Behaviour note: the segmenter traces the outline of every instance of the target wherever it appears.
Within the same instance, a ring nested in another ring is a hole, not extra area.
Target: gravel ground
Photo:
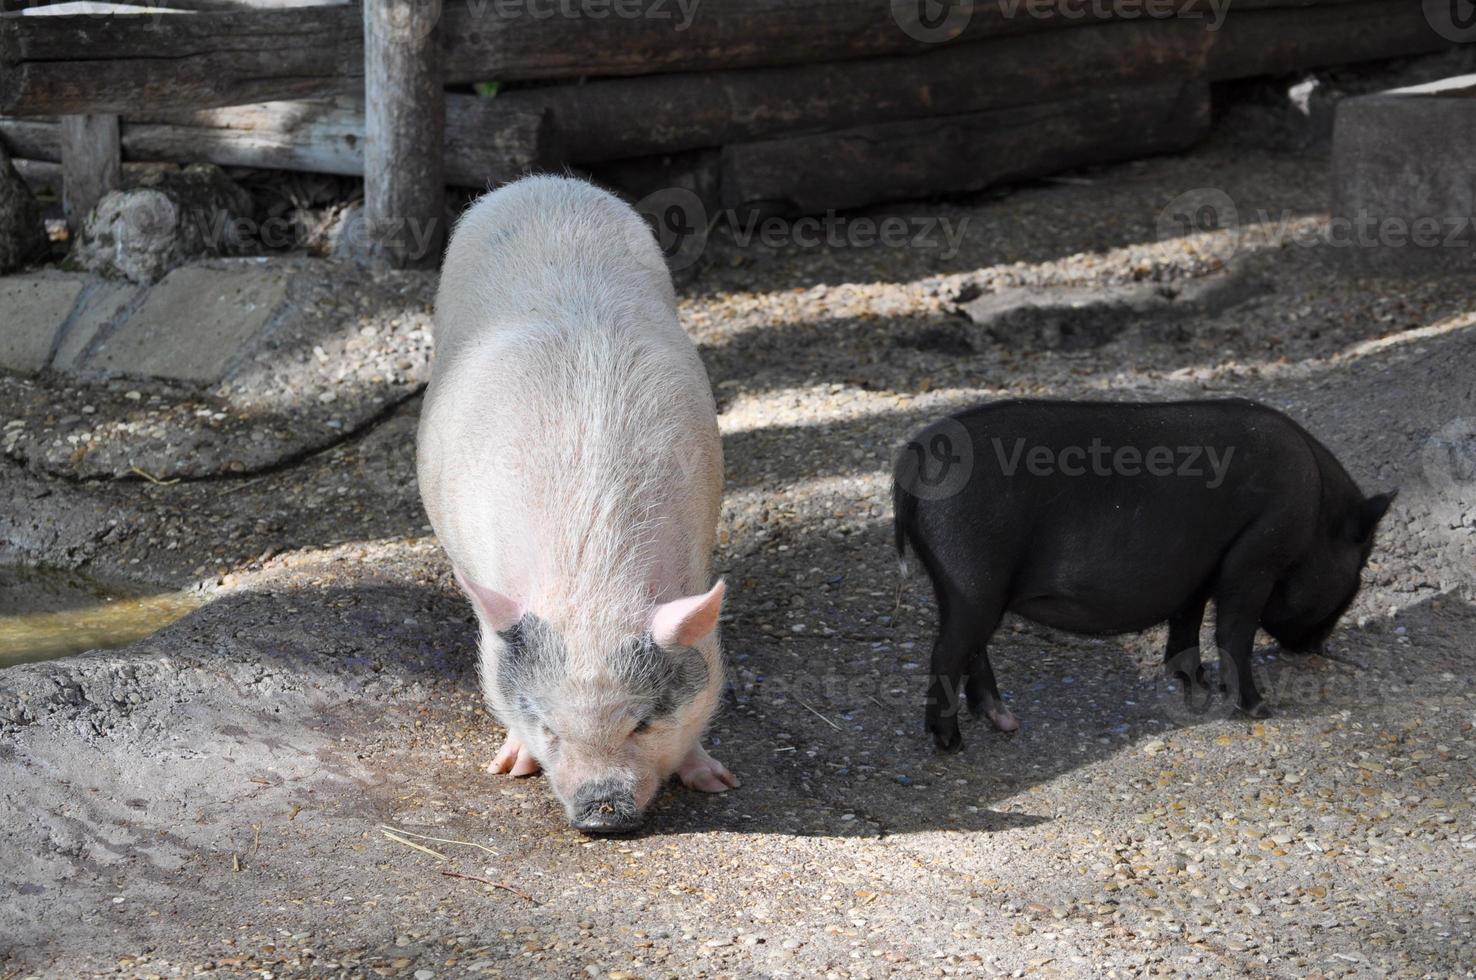
[[[568,829],[543,782],[486,775],[501,732],[482,708],[471,670],[473,629],[419,508],[412,475],[416,399],[327,449],[265,472],[170,484],[63,480],[0,461],[0,524],[12,555],[200,592],[209,604],[132,648],[0,670],[1,975],[440,976],[707,976],[1058,975],[1457,976],[1474,972],[1476,608],[1476,324],[1469,277],[1379,279],[1350,276],[1337,249],[1288,241],[1325,224],[1326,148],[1260,147],[1230,126],[1194,153],[1105,169],[965,201],[889,208],[860,217],[947,220],[965,232],[958,250],[741,245],[717,235],[683,285],[682,317],[700,344],[720,401],[728,480],[717,566],[734,587],[723,631],[735,682],[711,743],[745,785],[719,797],[669,791],[639,837],[590,840]],[[934,614],[922,580],[899,581],[890,545],[889,464],[896,445],[922,420],[981,399],[1018,395],[1140,398],[1225,394],[1254,396],[1284,408],[1327,442],[1368,490],[1400,487],[1360,598],[1332,642],[1337,659],[1257,655],[1272,720],[1187,715],[1159,673],[1161,631],[1109,639],[1072,637],[1008,619],[990,653],[1022,731],[1012,737],[966,724],[961,755],[936,756],[921,730],[921,692]],[[960,312],[960,303],[1015,286],[1102,287],[1216,277],[1250,281],[1238,303],[1187,317],[1149,316],[1086,350],[994,342]],[[1182,194],[1210,188],[1228,196],[1241,220],[1236,230],[1160,240],[1160,214]]]

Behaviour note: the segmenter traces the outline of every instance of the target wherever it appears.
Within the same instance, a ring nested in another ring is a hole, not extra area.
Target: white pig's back
[[[482,584],[528,596],[530,605],[608,609],[617,618],[658,600],[704,588],[721,480],[720,446],[710,391],[700,360],[677,320],[670,281],[649,230],[627,207],[587,184],[539,177],[488,196],[463,218],[450,247],[436,307],[436,361],[422,416],[419,471],[422,494],[438,535],[453,561]]]
[[[625,203],[583,181],[542,175],[518,181],[480,199],[459,220],[445,259],[437,300],[435,334],[437,356],[454,352],[464,343],[506,326],[579,320],[586,312],[625,314],[621,319],[643,318],[662,309],[672,313],[664,325],[681,334],[674,312],[675,298],[664,260],[647,225]]]

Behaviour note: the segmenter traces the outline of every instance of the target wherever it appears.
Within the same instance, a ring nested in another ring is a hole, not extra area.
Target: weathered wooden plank
[[[842,129],[862,125],[965,113],[1059,99],[1124,84],[1192,78],[1202,75],[1212,35],[1190,21],[1117,22],[1079,30],[1001,38],[937,48],[919,56],[878,58],[789,67],[686,73],[594,81],[586,85],[540,87],[504,93],[498,100],[548,111],[570,162],[591,163],[725,145],[783,134]]]
[[[364,117],[362,99],[346,98],[322,101],[287,101],[194,111],[165,111],[124,119],[120,130],[124,161],[197,163],[363,176]],[[509,180],[530,170],[559,165],[564,160],[545,110],[467,95],[448,95],[444,166],[448,185],[479,188]],[[19,158],[49,162],[60,161],[60,134],[54,117],[0,117],[0,135]]]
[[[365,216],[371,256],[395,268],[423,268],[438,265],[446,233],[443,161],[446,112],[438,5],[420,0],[366,0],[363,8],[365,60]]]
[[[976,191],[996,183],[1036,176],[1084,165],[1097,164],[1182,149],[1206,134],[1210,121],[1208,85],[1200,80],[1136,86],[1048,103],[976,113],[862,127],[842,131],[729,146],[723,149],[721,188],[724,205],[741,212],[808,214],[936,194]]]
[[[138,8],[149,13],[165,10],[219,12],[313,6],[349,5],[354,0],[106,0],[111,5]],[[94,2],[96,0],[0,0],[0,13],[53,14],[59,9],[67,9],[79,3]]]
[[[15,114],[125,113],[149,108],[214,106],[345,93],[362,84],[363,45],[357,6],[321,6],[224,13],[197,13],[0,17],[0,113]]]
[[[1426,18],[1420,3],[1352,3],[1333,11],[1316,8],[1262,10],[1251,16],[1230,16],[1219,31],[1212,32],[1207,71],[1212,81],[1284,73],[1313,68],[1433,52],[1450,47],[1452,43],[1439,35]]]
[[[63,209],[68,226],[75,232],[80,228],[87,215],[104,195],[121,186],[121,155],[118,117],[114,115],[71,115],[62,117],[59,125],[63,176]]]
[[[975,3],[967,21],[937,37],[893,16],[893,0],[735,0],[701,5],[694,0],[579,0],[547,17],[549,0],[529,0],[509,10],[501,0],[444,0],[441,19],[448,82],[615,76],[817,63],[858,58],[923,54],[942,44],[1089,26],[1108,5],[1069,0],[1021,0],[1015,4]],[[154,107],[202,107],[351,93],[361,84],[363,53],[359,8],[342,5],[158,15],[0,16],[0,114],[128,112]],[[1312,6],[1319,27],[1336,32],[1339,9],[1359,4],[1409,5],[1409,0],[1235,0],[1230,22],[1265,9]],[[1217,24],[1211,0],[1143,0],[1206,29]],[[899,11],[922,9],[915,3],[896,0]]]
[[[961,14],[941,16],[936,27],[920,20],[938,7],[922,0],[731,0],[703,3],[698,0],[577,0],[557,6],[556,10],[610,8],[610,16],[498,16],[498,0],[465,0],[447,4],[448,76],[454,80],[496,79],[511,80],[662,73],[816,63],[856,58],[923,53],[941,45],[1019,34],[1085,27],[1113,18],[1119,5],[1124,19],[1178,18],[1205,28],[1220,27],[1219,15],[1229,9],[1223,0],[1147,0],[1139,4],[1086,3],[1081,0],[1020,0],[1007,3],[978,0],[954,5]],[[1232,0],[1232,18],[1257,9],[1288,7],[1338,7],[1360,0]],[[554,8],[553,0],[531,0],[519,10]]]
[[[63,180],[61,164],[49,161],[16,158],[12,162],[33,192],[39,196],[49,196],[58,197],[62,195]],[[136,179],[150,169],[151,165],[146,164],[124,163],[122,169],[122,180],[124,188],[130,186]]]

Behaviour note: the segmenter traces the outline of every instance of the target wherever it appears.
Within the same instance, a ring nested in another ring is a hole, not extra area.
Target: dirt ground
[[[725,976],[1042,975],[1469,976],[1476,968],[1476,648],[1476,317],[1470,273],[1381,278],[1353,273],[1346,249],[1307,242],[1326,224],[1327,146],[1249,140],[1233,116],[1199,149],[955,202],[904,205],[854,217],[946,220],[964,232],[959,249],[739,244],[718,234],[682,282],[681,315],[699,344],[719,399],[728,478],[717,567],[732,586],[723,631],[734,685],[708,744],[744,783],[722,797],[668,790],[638,837],[591,840],[568,828],[544,783],[485,774],[502,732],[482,707],[472,668],[474,631],[418,504],[412,470],[418,398],[326,449],[274,468],[160,486],[141,480],[71,482],[0,461],[0,524],[12,556],[197,591],[208,604],[131,648],[0,669],[0,977],[37,976]],[[948,409],[1006,395],[1135,399],[1236,394],[1287,410],[1334,449],[1366,491],[1400,488],[1358,601],[1333,639],[1336,660],[1257,652],[1271,720],[1188,714],[1160,671],[1162,631],[1107,639],[1072,637],[1008,619],[991,652],[1006,698],[1023,723],[1014,737],[966,723],[962,754],[938,756],[922,732],[922,685],[934,614],[923,580],[900,581],[890,543],[889,460],[910,429]],[[960,313],[959,302],[1019,286],[1075,286],[1087,302],[1112,285],[1158,283],[1165,289],[1233,278],[1231,301],[1134,317],[1086,347],[996,337]],[[1235,202],[1236,230],[1160,239],[1164,212],[1184,193],[1209,189]]]

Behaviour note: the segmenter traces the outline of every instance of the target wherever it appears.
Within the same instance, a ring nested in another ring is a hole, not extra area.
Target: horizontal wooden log
[[[871,0],[727,0],[721,4],[687,0],[443,0],[442,21],[448,83],[612,76],[802,64],[928,52],[941,44],[1086,26],[1111,6],[1075,0],[1019,0],[1010,4],[976,2],[965,21],[939,34],[907,22],[922,0],[894,0]],[[126,114],[149,108],[190,108],[351,93],[361,85],[363,52],[359,7],[347,5],[146,15],[0,16],[0,114],[111,112]],[[1205,28],[1215,25],[1212,0],[1139,0]],[[1236,0],[1230,21],[1270,8],[1307,6],[1334,11],[1356,0]],[[1409,0],[1377,0],[1384,4],[1407,4]]]
[[[500,16],[498,0],[447,0],[448,77],[452,80],[599,77],[803,64],[892,55],[920,54],[944,44],[1087,26],[1116,18],[1112,4],[1081,0],[978,0],[957,6],[969,13],[932,28],[918,21],[919,12],[938,6],[918,0],[569,0],[502,0],[522,16]],[[1148,8],[1159,12],[1158,19],[1178,18],[1201,27],[1213,26],[1225,0],[1128,0],[1120,5],[1123,19],[1141,19]],[[1359,0],[1231,0],[1235,17],[1252,10],[1286,7],[1336,7]],[[608,17],[595,15],[601,8],[613,11]],[[563,16],[568,11],[585,11],[584,16]]]
[[[346,5],[353,0],[106,0],[114,5],[141,8],[151,11],[163,9],[200,12],[222,12],[292,7]],[[23,13],[51,15],[59,9],[67,9],[78,3],[95,2],[95,0],[0,0],[0,13]]]
[[[206,107],[347,93],[362,82],[363,49],[358,6],[321,6],[240,12],[0,17],[0,114],[130,113],[153,108]]]
[[[544,87],[508,92],[498,99],[548,110],[570,162],[585,164],[745,142],[780,134],[816,132],[1055,100],[1121,84],[1194,78],[1203,74],[1206,53],[1214,35],[1190,21],[1176,20],[1105,24],[1090,29],[1010,37],[936,48],[920,56],[879,58],[790,67],[686,73],[595,81],[585,85]]]
[[[63,192],[62,164],[56,162],[17,158],[12,161],[17,170],[33,192],[40,197],[52,197],[60,199]],[[122,170],[122,187],[130,187],[156,165],[133,163],[124,163]]]
[[[121,128],[122,153],[126,161],[194,162],[359,176],[363,174],[364,119],[361,100],[345,98],[330,101],[281,102],[190,112],[157,113],[145,119],[125,119]],[[544,111],[496,104],[501,100],[451,94],[447,99],[445,167],[448,184],[475,188],[511,179],[529,170],[558,165],[564,158]],[[0,136],[18,157],[41,161],[59,161],[59,129],[54,119],[0,118]]]
[[[1036,105],[875,126],[724,147],[721,168],[721,191],[724,205],[741,213],[810,214],[937,194],[971,192],[1001,182],[1039,176],[1085,165],[1106,163],[1185,148],[1207,133],[1210,122],[1208,85],[1200,80],[1139,86]]]
[[[1450,47],[1452,43],[1438,34],[1426,18],[1420,3],[1353,2],[1335,11],[1313,8],[1258,11],[1254,16],[1230,16],[1220,31],[1212,32],[1207,71],[1212,81],[1285,73],[1321,67],[1434,52]]]

